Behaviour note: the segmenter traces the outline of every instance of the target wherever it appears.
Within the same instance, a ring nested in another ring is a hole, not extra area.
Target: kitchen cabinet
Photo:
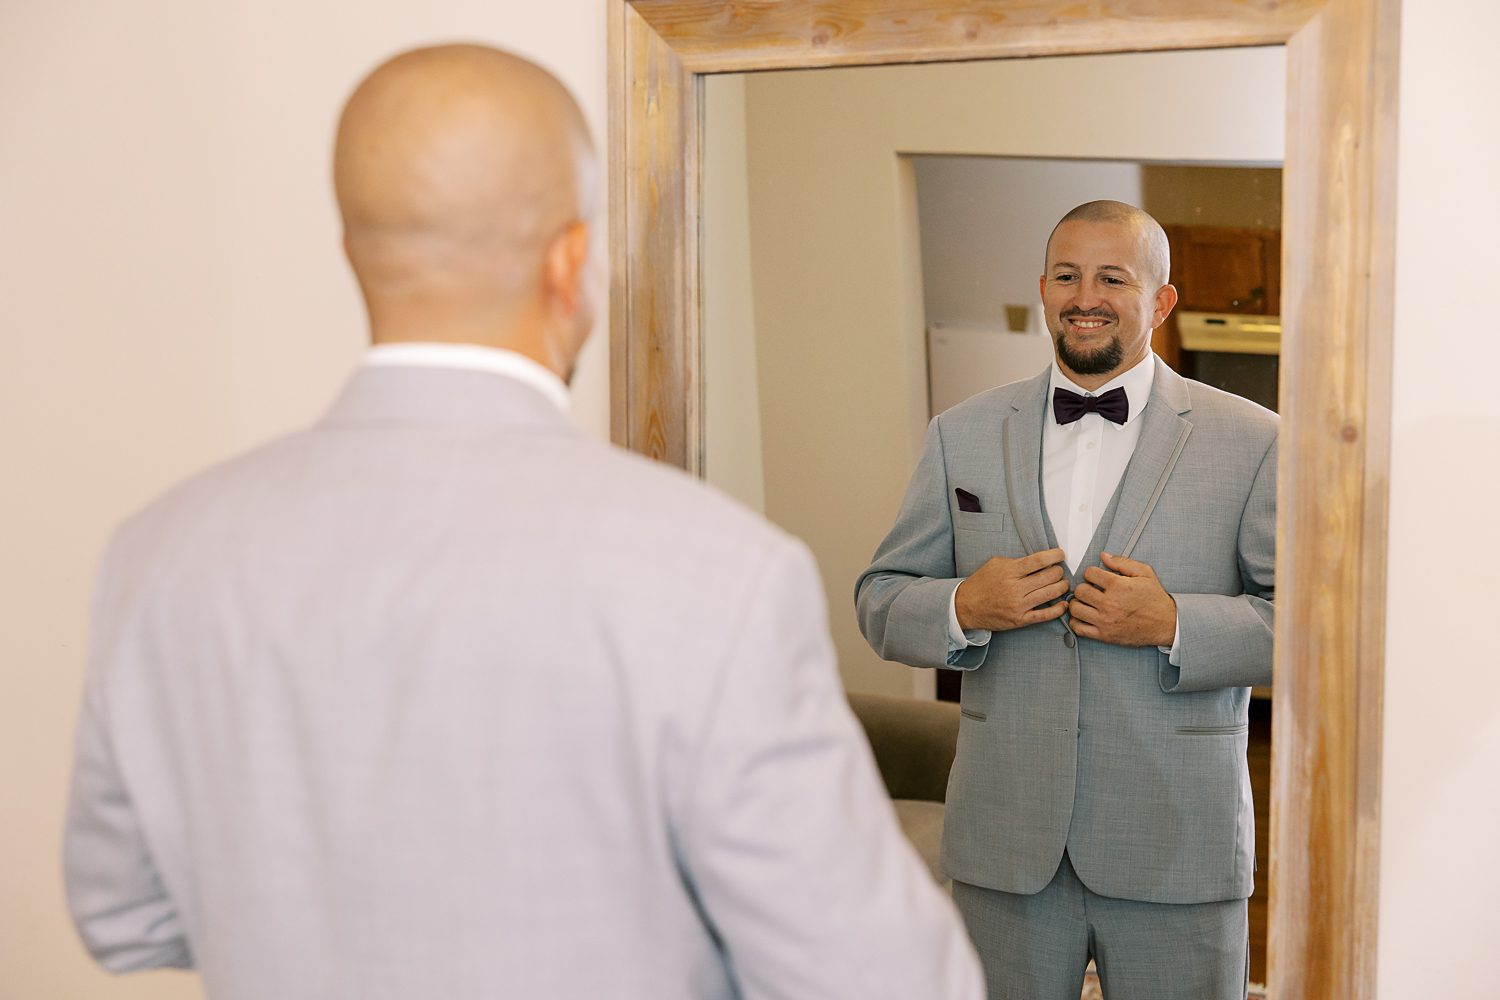
[[[1165,227],[1172,253],[1172,281],[1179,293],[1178,308],[1192,311],[1278,315],[1280,310],[1280,230],[1246,228],[1174,225]]]
[[[1181,345],[1175,314],[1180,311],[1279,315],[1281,294],[1280,267],[1281,243],[1279,230],[1241,227],[1165,225],[1171,251],[1171,283],[1177,288],[1179,299],[1173,315],[1153,334],[1153,350],[1175,369],[1180,371]]]

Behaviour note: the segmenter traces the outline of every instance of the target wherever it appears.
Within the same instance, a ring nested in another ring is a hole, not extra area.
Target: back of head
[[[1061,226],[1071,222],[1104,223],[1118,225],[1136,230],[1141,240],[1142,253],[1150,268],[1150,276],[1156,287],[1168,283],[1170,272],[1170,248],[1165,232],[1155,218],[1141,209],[1123,202],[1108,200],[1097,200],[1082,204],[1072,209],[1061,218],[1049,236],[1047,244],[1049,253],[1053,237]],[[1044,259],[1044,274],[1049,262]]]
[[[593,149],[581,111],[565,88],[546,71],[519,56],[476,45],[447,45],[406,52],[379,66],[353,93],[341,117],[335,151],[335,187],[344,224],[346,250],[368,304],[374,340],[450,340],[521,348],[538,334],[538,296],[545,292],[547,255],[572,226],[586,225],[595,208]]]

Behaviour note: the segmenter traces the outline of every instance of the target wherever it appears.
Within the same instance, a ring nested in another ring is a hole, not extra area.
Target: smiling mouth
[[[1063,317],[1070,327],[1080,332],[1092,332],[1106,327],[1113,321],[1113,317],[1105,317],[1081,315]]]

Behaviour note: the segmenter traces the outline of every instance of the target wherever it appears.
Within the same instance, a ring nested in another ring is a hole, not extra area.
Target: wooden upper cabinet
[[[1153,334],[1153,350],[1174,370],[1182,371],[1181,343],[1176,320],[1177,311],[1236,313],[1259,315],[1279,315],[1281,294],[1280,265],[1281,231],[1272,229],[1192,225],[1165,225],[1171,251],[1171,282],[1179,292],[1179,301],[1172,314]]]
[[[1194,311],[1278,315],[1280,310],[1280,231],[1272,229],[1180,225],[1164,226],[1171,246],[1172,262],[1172,281],[1180,294],[1177,308]]]

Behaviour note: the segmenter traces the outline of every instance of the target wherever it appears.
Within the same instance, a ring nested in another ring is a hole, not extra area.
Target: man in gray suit
[[[1119,202],[1091,202],[1066,215],[1049,238],[1041,291],[1056,363],[1038,376],[980,394],[936,417],[895,525],[856,586],[860,627],[878,654],[905,664],[963,669],[961,729],[948,799],[941,859],[985,965],[992,998],[1076,1000],[1091,955],[1109,1000],[1207,1000],[1245,995],[1247,899],[1252,889],[1254,822],[1246,758],[1249,687],[1271,683],[1278,418],[1252,403],[1181,377],[1153,356],[1150,335],[1175,305],[1165,233],[1149,215]]]
[[[190,480],[130,520],[113,537],[101,569],[65,848],[69,901],[84,943],[109,970],[196,966],[213,998],[381,998],[978,998],[982,973],[958,917],[906,843],[836,678],[816,574],[804,547],[687,477],[582,437],[567,420],[567,379],[593,318],[594,155],[580,111],[560,84],[534,65],[488,48],[449,46],[408,53],[379,68],[352,96],[339,127],[334,170],[349,256],[367,302],[375,348],[322,422]]]

